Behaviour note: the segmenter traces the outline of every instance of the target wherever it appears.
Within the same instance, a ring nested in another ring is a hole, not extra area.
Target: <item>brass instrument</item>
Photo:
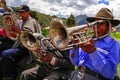
[[[6,6],[6,4],[5,0],[1,0],[0,3],[0,8],[1,6],[4,10],[3,21],[3,27],[5,30],[8,38],[12,39],[13,40],[14,40],[18,39],[19,35],[19,31],[20,31],[18,28],[18,23],[13,10],[12,8]]]
[[[23,45],[25,47],[30,50],[31,50],[37,61],[41,62],[40,59],[41,56],[47,54],[45,53],[49,53],[49,50],[55,50],[54,53],[58,56],[62,58],[63,57],[61,53],[52,45],[49,38],[46,38],[41,35],[38,33],[34,33],[34,34],[27,32],[22,32],[20,36],[20,41]]]
[[[12,40],[17,40],[19,36],[18,30],[19,32],[18,25],[18,24],[14,18],[11,14],[7,14],[9,15],[4,15],[3,18],[3,24],[4,26],[3,27],[5,30],[8,37],[9,38]]]
[[[25,47],[30,50],[36,50],[38,46],[38,42],[36,37],[34,37],[31,33],[27,32],[22,32],[20,36],[20,41],[23,45]]]
[[[101,20],[90,23],[79,26],[72,27],[70,28],[66,28],[63,23],[60,19],[55,18],[51,20],[49,32],[50,36],[49,34],[51,41],[55,47],[62,51],[72,48],[74,47],[72,46],[76,46],[86,41],[85,36],[84,38],[84,33],[80,32],[80,30],[84,30],[86,28],[90,28],[94,26],[94,25],[105,21]],[[75,40],[78,42],[74,44],[69,43]]]

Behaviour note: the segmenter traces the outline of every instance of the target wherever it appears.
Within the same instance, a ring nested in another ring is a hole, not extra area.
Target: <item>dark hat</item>
[[[26,12],[30,10],[31,9],[27,6],[29,5],[20,5],[18,12],[25,11],[26,11]]]
[[[4,12],[3,16],[7,15],[11,15],[11,14],[13,11],[13,9],[9,7],[8,6]]]
[[[5,11],[3,15],[3,16],[8,15],[10,15],[10,12],[6,11]]]
[[[97,13],[95,16],[96,17],[88,17],[87,20],[89,22],[93,22],[97,19],[108,20],[110,21],[113,27],[118,25],[119,23],[120,25],[120,20],[114,19],[113,20],[113,15],[111,11],[107,8],[101,8]]]

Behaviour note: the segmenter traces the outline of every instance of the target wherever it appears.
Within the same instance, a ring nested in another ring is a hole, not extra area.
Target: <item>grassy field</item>
[[[120,75],[120,63],[118,66],[118,72]]]

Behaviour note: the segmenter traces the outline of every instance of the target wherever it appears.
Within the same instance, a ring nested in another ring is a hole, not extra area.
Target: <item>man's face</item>
[[[23,20],[27,20],[29,16],[29,12],[24,11],[20,11],[19,13],[22,19]]]
[[[109,31],[109,26],[106,26],[106,22],[105,22],[98,24],[93,27],[94,33],[95,38],[96,37],[100,37],[108,33]]]

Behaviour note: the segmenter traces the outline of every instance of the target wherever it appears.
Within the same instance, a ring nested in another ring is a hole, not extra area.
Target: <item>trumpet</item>
[[[49,33],[52,44],[57,48],[62,51],[73,48],[75,46],[77,46],[82,43],[88,40],[85,38],[85,34],[82,32],[80,32],[80,30],[84,30],[86,28],[92,28],[94,25],[104,22],[103,20],[96,21],[91,23],[89,23],[79,26],[72,27],[70,28],[66,28],[66,25],[65,27],[61,19],[55,18],[51,20],[50,25]],[[75,40],[78,42],[74,44],[70,43],[70,42],[74,41]]]
[[[4,9],[3,22],[3,26],[4,24],[3,28],[4,28],[8,38],[10,38],[12,40],[17,40],[18,39],[20,30],[18,29],[18,25],[19,26],[16,18],[14,14],[14,12],[12,8],[6,6],[6,1],[5,0],[1,0],[0,3],[0,7]]]
[[[42,62],[40,60],[41,56],[46,55],[44,54],[51,52],[49,51],[53,51],[53,53],[56,53],[54,54],[62,58],[63,58],[62,54],[52,45],[50,39],[49,38],[45,38],[45,37],[38,33],[34,33],[34,34],[27,32],[22,32],[20,36],[20,41],[23,45],[25,47],[29,50],[32,51],[33,55],[34,55],[36,60],[39,62]]]
[[[8,39],[9,38],[12,40],[17,40],[19,36],[20,32],[19,34],[20,29],[19,31],[18,27],[18,23],[15,21],[17,21],[11,14],[7,13],[5,13],[7,14],[3,16],[3,26],[4,24],[3,28],[5,29]]]

